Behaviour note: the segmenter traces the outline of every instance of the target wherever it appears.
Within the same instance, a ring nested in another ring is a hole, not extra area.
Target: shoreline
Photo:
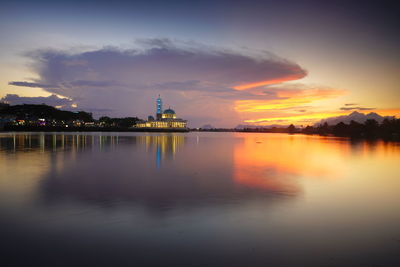
[[[41,127],[6,127],[0,130],[0,132],[189,132],[189,129],[143,129],[131,128],[109,127],[84,127],[86,128],[80,127]]]
[[[41,128],[33,127],[19,127],[12,129],[0,129],[0,133],[9,133],[30,132],[34,133],[47,132],[59,133],[68,132],[131,132],[154,133],[178,133],[201,132],[240,133],[251,133],[274,134],[302,135],[313,136],[321,136],[330,137],[347,138],[351,140],[370,140],[368,141],[380,140],[394,142],[400,142],[400,136],[394,134],[390,136],[379,136],[375,135],[371,136],[356,136],[328,134],[309,133],[303,132],[295,132],[273,131],[246,130],[224,129],[210,129],[206,130],[190,129],[179,130],[175,129],[143,129],[121,128],[112,127],[106,128],[91,128],[71,127],[67,128],[61,127],[51,127],[53,128],[45,127]]]

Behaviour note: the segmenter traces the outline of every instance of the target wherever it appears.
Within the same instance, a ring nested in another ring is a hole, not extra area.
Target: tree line
[[[98,120],[94,119],[91,113],[83,111],[71,111],[61,110],[54,107],[43,104],[39,105],[31,104],[23,104],[21,105],[3,105],[0,109],[0,130],[13,131],[82,131],[116,131],[114,130],[123,131],[128,130],[140,119],[136,117],[113,118],[107,117],[102,117]]]
[[[314,134],[327,135],[331,134],[337,136],[349,137],[358,138],[384,138],[388,139],[395,138],[399,138],[400,134],[400,119],[392,118],[386,118],[380,123],[373,119],[367,119],[364,123],[360,123],[352,120],[351,122],[347,124],[340,122],[335,125],[329,125],[326,123],[316,126],[317,127],[308,126],[303,129],[302,128],[302,132],[308,134]]]
[[[288,133],[292,134],[299,133],[307,134],[330,135],[355,138],[378,138],[400,140],[400,119],[392,118],[386,118],[380,123],[373,119],[369,119],[362,123],[357,122],[353,120],[349,123],[340,122],[334,125],[330,125],[326,122],[315,126],[307,126],[303,128],[295,127],[292,123],[290,126],[286,127],[258,128],[247,128],[237,131],[246,132],[261,132],[284,133]]]

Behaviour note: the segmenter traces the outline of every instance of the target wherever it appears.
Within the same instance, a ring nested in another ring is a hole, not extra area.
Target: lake
[[[0,133],[0,245],[2,266],[299,266],[400,266],[400,144],[380,141],[354,141],[343,138],[297,135],[254,133],[220,133],[193,132],[180,134],[144,133]]]

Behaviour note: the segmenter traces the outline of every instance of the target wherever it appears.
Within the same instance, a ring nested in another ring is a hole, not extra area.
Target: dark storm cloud
[[[24,87],[38,88],[51,89],[58,89],[61,87],[82,87],[87,86],[100,87],[117,86],[121,85],[118,82],[114,81],[94,81],[76,80],[78,81],[64,82],[60,82],[57,86],[55,85],[50,85],[32,82],[18,81],[12,81],[8,83],[10,85]]]
[[[51,95],[47,97],[24,97],[14,94],[7,94],[6,96],[1,99],[1,101],[4,101],[12,105],[27,104],[44,104],[52,106],[70,107],[73,102],[72,100],[65,98],[61,98],[55,95]]]
[[[264,100],[281,99],[285,99],[285,97],[279,97],[276,91],[272,92],[265,91],[255,94],[254,91],[242,91],[232,90],[232,88],[220,86],[211,83],[199,81],[192,80],[190,81],[175,82],[171,82],[160,84],[154,84],[145,89],[152,90],[159,90],[160,92],[164,91],[198,92],[204,96],[208,96],[218,98],[234,100],[240,99],[241,100]]]
[[[204,82],[197,80],[190,80],[186,81],[178,81],[168,82],[156,84],[152,84],[145,89],[152,90],[150,89],[161,90],[167,90],[188,91],[218,91],[225,92],[232,91],[232,89],[227,87],[219,87],[214,84],[209,84],[211,83]]]
[[[18,81],[12,81],[8,83],[9,85],[25,87],[38,88],[54,88],[57,86],[55,86],[44,84],[30,82]]]
[[[233,105],[235,100],[252,99],[274,99],[279,97],[274,93],[254,93],[250,90],[239,91],[232,88],[238,85],[269,80],[292,80],[299,79],[305,76],[307,72],[297,64],[269,53],[264,53],[256,56],[242,51],[235,51],[202,45],[191,42],[180,42],[167,39],[141,39],[133,49],[120,49],[116,47],[107,47],[97,50],[82,52],[76,52],[53,50],[38,50],[30,52],[26,55],[33,61],[31,66],[40,78],[34,82],[9,82],[14,85],[43,88],[49,92],[68,97],[74,100],[81,109],[89,108],[101,110],[106,109],[113,110],[115,116],[136,115],[144,117],[153,112],[154,105],[152,101],[160,93],[166,102],[181,112],[187,117],[194,117],[199,116],[195,112],[202,112],[203,117],[211,117],[218,113],[220,118],[231,119],[235,116]]]
[[[85,86],[102,87],[117,86],[121,85],[118,82],[114,81],[94,81],[80,80],[76,80],[78,81],[73,81],[68,84],[71,86],[77,86],[77,87],[81,86]]]
[[[134,90],[139,90],[153,86],[159,89],[174,90],[178,88],[185,90],[196,90],[213,91],[228,90],[239,84],[250,83],[265,80],[273,80],[284,79],[288,77],[303,78],[307,72],[297,64],[275,56],[256,58],[232,51],[210,48],[198,45],[188,46],[188,44],[176,45],[169,39],[149,39],[140,42],[148,47],[141,49],[122,50],[114,47],[105,48],[94,51],[72,54],[51,50],[43,50],[28,54],[37,62],[34,66],[44,84],[55,84],[59,89],[69,85],[73,86],[102,87],[124,85]],[[44,86],[49,89],[54,86]],[[29,86],[34,84],[25,83]]]

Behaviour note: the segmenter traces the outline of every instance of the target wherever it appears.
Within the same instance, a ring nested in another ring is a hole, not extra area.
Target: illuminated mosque
[[[140,128],[144,130],[160,130],[187,131],[187,121],[179,118],[177,118],[175,111],[170,108],[163,111],[162,106],[162,100],[159,94],[157,100],[157,104],[156,119],[152,116],[148,116],[148,121],[141,121],[135,124],[134,128]]]

